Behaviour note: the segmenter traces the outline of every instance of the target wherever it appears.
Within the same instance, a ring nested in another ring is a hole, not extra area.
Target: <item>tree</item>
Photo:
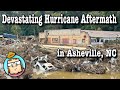
[[[4,25],[0,24],[0,34],[4,33]]]
[[[16,35],[17,35],[17,39],[18,39],[18,35],[19,35],[21,31],[21,27],[18,25],[13,25],[11,28],[11,32]]]

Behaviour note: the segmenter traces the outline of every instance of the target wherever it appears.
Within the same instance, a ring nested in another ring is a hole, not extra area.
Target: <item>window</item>
[[[82,43],[85,43],[85,39],[82,39]]]
[[[46,63],[46,61],[39,61],[39,63]]]
[[[54,66],[49,66],[47,67],[52,68]]]
[[[44,64],[43,67],[46,71],[47,69],[47,68]]]
[[[98,36],[96,39],[97,39],[97,42],[101,41],[100,40]]]
[[[43,67],[44,68],[45,68],[44,64]]]
[[[38,64],[36,67],[37,71],[39,68]]]
[[[97,39],[97,42],[99,42],[99,39]]]
[[[58,38],[52,38],[52,42],[54,43],[58,43]]]
[[[103,42],[103,39],[101,39],[101,42]]]
[[[95,39],[91,39],[91,42],[96,42],[96,40]]]
[[[63,38],[62,41],[63,44],[68,44],[69,43],[69,39],[67,38]]]

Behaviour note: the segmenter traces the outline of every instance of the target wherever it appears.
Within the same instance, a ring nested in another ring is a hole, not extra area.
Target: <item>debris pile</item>
[[[23,57],[26,61],[27,67],[26,66],[26,71],[23,75],[22,78],[29,79],[34,72],[40,72],[38,71],[46,72],[50,71],[61,70],[71,72],[83,72],[97,74],[104,74],[109,68],[109,71],[113,70],[115,71],[116,69],[114,68],[117,68],[117,71],[120,71],[120,69],[118,69],[120,65],[119,58],[120,60],[119,56],[117,59],[113,58],[109,58],[109,59],[104,58],[103,60],[97,59],[99,58],[94,58],[94,60],[93,60],[90,58],[57,58],[55,53],[56,51],[48,49],[42,48],[37,44],[29,43],[31,42],[24,43],[20,42],[20,43],[8,45],[3,45],[5,46],[0,47],[0,78],[5,78],[5,73],[3,71],[1,64],[5,60],[6,56],[9,51],[13,51],[17,53],[19,55]],[[115,66],[116,67],[111,67],[111,66]]]

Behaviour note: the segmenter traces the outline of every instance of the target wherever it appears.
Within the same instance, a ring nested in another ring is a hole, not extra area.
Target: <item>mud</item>
[[[55,72],[51,72],[44,74],[37,75],[35,74],[32,75],[35,80],[37,78],[42,79],[120,79],[120,73],[113,73],[99,74],[94,74],[79,72],[67,72],[61,71],[57,71]]]

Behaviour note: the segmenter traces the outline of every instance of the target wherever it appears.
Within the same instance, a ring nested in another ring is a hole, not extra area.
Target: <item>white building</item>
[[[88,33],[91,38],[91,44],[102,44],[106,42],[104,41],[115,40],[117,39],[120,40],[120,31],[102,31],[88,30],[82,30],[80,31],[84,31]]]

